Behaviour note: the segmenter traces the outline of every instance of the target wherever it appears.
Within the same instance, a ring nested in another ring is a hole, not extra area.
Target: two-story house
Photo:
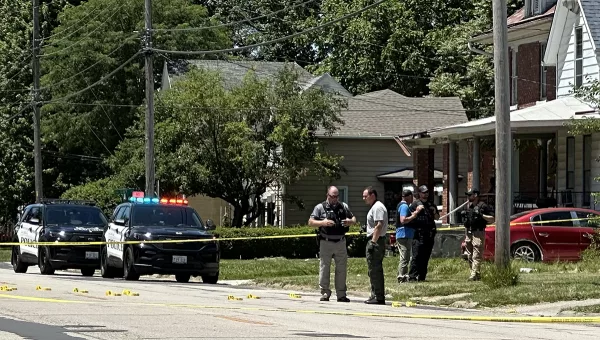
[[[596,51],[597,41],[600,37],[600,0],[525,0],[525,6],[507,18],[509,54],[511,125],[514,146],[511,161],[512,178],[511,185],[514,212],[546,205],[573,205],[596,208],[589,192],[600,191],[600,185],[592,182],[595,164],[591,163],[592,155],[600,152],[600,136],[568,136],[567,124],[572,117],[596,116],[592,107],[571,95],[572,87],[585,85],[585,75],[598,78],[598,55]],[[495,116],[421,133],[404,141],[417,148],[428,148],[442,143],[452,154],[444,168],[450,179],[455,178],[451,175],[466,167],[469,186],[479,187],[491,204],[494,200],[494,151]],[[458,186],[448,179],[448,191],[445,195],[445,210],[450,210],[464,202],[464,195],[457,191]],[[493,32],[490,30],[471,38],[470,45],[493,45]],[[457,222],[456,215],[451,215],[447,222]],[[467,150],[466,155],[461,154],[461,150]],[[475,52],[481,49],[471,48]]]

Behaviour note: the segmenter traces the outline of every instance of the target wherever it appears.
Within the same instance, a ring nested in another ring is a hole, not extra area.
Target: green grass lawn
[[[431,259],[427,282],[398,284],[396,280],[397,257],[387,257],[384,261],[384,270],[386,281],[386,293],[393,295],[393,300],[402,301],[412,300],[418,303],[436,305],[449,305],[457,301],[477,303],[477,307],[491,307],[525,305],[546,302],[600,298],[600,263],[579,262],[581,263],[534,264],[514,262],[518,267],[532,268],[536,271],[519,274],[519,285],[492,289],[482,282],[467,282],[469,272],[466,261],[459,259]],[[258,285],[295,290],[307,290],[318,292],[318,259],[302,260],[268,259],[258,260],[222,260],[221,276],[224,279],[253,279]],[[348,265],[348,290],[353,293],[368,294],[370,287],[365,258],[351,258]],[[451,296],[465,292],[466,296]],[[332,285],[334,267],[332,266]]]
[[[600,304],[596,304],[598,305],[581,306],[581,307],[572,308],[573,311],[581,313],[600,313]]]
[[[472,303],[476,303],[478,307],[491,307],[525,305],[546,302],[600,298],[600,261],[584,261],[576,263],[534,264],[518,262],[513,262],[517,267],[534,268],[533,273],[519,273],[519,285],[492,289],[482,282],[467,282],[469,272],[466,261],[459,259],[431,259],[427,282],[398,284],[396,280],[398,257],[386,257],[384,261],[384,270],[386,281],[386,293],[392,295],[394,301],[406,301],[411,300],[421,304],[442,305],[450,305],[458,301]],[[309,291],[318,292],[318,259],[290,260],[278,258],[251,260],[221,260],[221,279],[229,280],[252,279],[256,285],[287,289],[291,291]],[[367,296],[370,285],[367,273],[366,260],[362,258],[349,258],[347,282],[349,293]],[[10,261],[10,249],[0,249],[0,261]],[[333,274],[335,269],[333,264],[331,270],[332,276],[331,281],[333,290]],[[484,275],[487,266],[492,264],[484,264]],[[452,296],[462,292],[463,296]]]

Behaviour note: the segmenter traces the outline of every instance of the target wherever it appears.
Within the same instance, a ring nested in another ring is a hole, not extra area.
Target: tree
[[[215,14],[225,22],[237,22],[257,17],[262,18],[245,22],[232,26],[231,39],[236,46],[249,45],[275,39],[301,31],[316,25],[317,20],[323,0],[254,0],[250,1],[244,0],[223,0],[217,1],[205,0],[200,2],[206,5],[210,12]],[[315,46],[315,41],[319,33],[317,32],[238,53],[241,56],[254,60],[277,61],[294,61],[303,67],[320,61]]]
[[[259,80],[250,70],[241,84],[232,88],[226,88],[220,74],[199,69],[192,69],[168,91],[158,95],[156,109],[156,173],[161,182],[161,191],[188,195],[201,194],[222,199],[234,206],[233,226],[240,227],[246,214],[246,226],[263,213],[260,198],[272,184],[295,182],[311,170],[326,177],[339,176],[341,158],[329,155],[323,150],[314,132],[318,130],[332,133],[341,121],[341,109],[346,105],[344,99],[318,89],[303,91],[297,81],[299,76],[286,67],[274,80]],[[141,187],[143,183],[143,140],[144,122],[141,116],[138,123],[128,134],[128,138],[119,146],[115,156],[111,158],[111,163],[121,180],[129,185]]]
[[[90,0],[75,7],[67,7],[58,18],[60,23],[43,47],[42,57],[44,101],[58,101],[43,106],[43,135],[45,147],[53,152],[106,158],[112,155],[115,148],[122,140],[126,129],[134,123],[138,108],[145,99],[143,55],[139,55],[121,70],[103,82],[73,97],[60,101],[64,97],[91,86],[103,77],[124,64],[142,48],[141,34],[144,30],[144,2],[136,0]],[[153,29],[207,26],[219,23],[209,18],[205,7],[193,4],[193,0],[153,0]],[[165,49],[185,50],[223,48],[230,45],[226,29],[207,29],[198,31],[182,32],[158,31],[153,34],[153,45]],[[52,176],[55,192],[59,194],[71,186],[104,177],[111,171],[104,163],[84,162],[79,159],[59,158],[48,170]],[[158,88],[166,55],[157,54],[154,59],[155,83]]]

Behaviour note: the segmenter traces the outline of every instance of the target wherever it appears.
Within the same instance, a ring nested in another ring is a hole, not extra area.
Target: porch
[[[600,192],[600,186],[593,179],[595,174],[600,173],[600,167],[597,162],[591,162],[600,152],[600,135],[572,136],[568,134],[568,121],[573,118],[578,119],[585,117],[600,117],[591,107],[577,99],[570,96],[511,112],[511,126],[513,146],[510,168],[512,173],[509,185],[512,193],[512,213],[539,208],[560,206],[589,208],[599,210],[600,204],[595,202],[593,193]],[[490,117],[407,136],[398,136],[402,143],[413,148],[428,148],[434,145],[443,144],[448,157],[443,172],[448,175],[444,177],[443,213],[450,212],[467,200],[456,179],[458,174],[463,174],[467,178],[466,187],[478,188],[481,193],[481,199],[494,207],[495,201],[495,117]],[[459,213],[449,215],[442,223],[453,225],[461,223]],[[465,161],[469,164],[466,173],[459,173],[459,167],[464,171],[464,167],[458,164]],[[467,144],[467,155],[461,154],[460,150],[464,150],[462,144]]]

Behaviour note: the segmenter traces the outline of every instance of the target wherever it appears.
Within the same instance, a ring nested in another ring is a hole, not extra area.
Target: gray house
[[[327,185],[336,185],[340,190],[340,199],[348,203],[360,222],[364,222],[368,208],[362,200],[362,192],[365,187],[371,185],[378,189],[381,200],[393,211],[397,203],[394,193],[398,193],[405,187],[414,187],[416,175],[414,169],[415,159],[408,150],[403,150],[402,145],[395,136],[409,134],[434,128],[467,122],[465,111],[459,99],[455,97],[441,98],[432,97],[418,98],[405,97],[390,90],[386,90],[353,96],[328,74],[314,76],[295,63],[294,67],[300,74],[299,82],[305,89],[316,87],[348,97],[348,108],[341,113],[345,123],[332,137],[317,131],[329,152],[345,157],[342,163],[347,172],[342,174],[341,179],[330,183],[322,181],[314,174],[310,174],[299,182],[292,185],[282,185],[271,188],[264,196],[264,200],[274,212],[273,216],[266,216],[266,220],[258,221],[259,226],[265,223],[280,226],[306,224],[313,206],[325,199]],[[170,62],[164,65],[161,90],[168,90],[177,78],[183,76],[191,65],[207,69],[218,70],[224,75],[226,85],[238,83],[250,69],[254,69],[258,77],[273,77],[287,63],[271,62],[195,60]],[[197,195],[189,198],[190,205],[199,211],[204,219],[210,218],[222,225],[224,215],[232,216],[232,210],[225,201]],[[442,206],[444,148],[440,146],[430,151],[434,159],[425,167],[434,167],[433,175],[436,204]],[[295,196],[303,202],[303,207],[282,200],[283,195]],[[390,219],[395,217],[391,210]]]

